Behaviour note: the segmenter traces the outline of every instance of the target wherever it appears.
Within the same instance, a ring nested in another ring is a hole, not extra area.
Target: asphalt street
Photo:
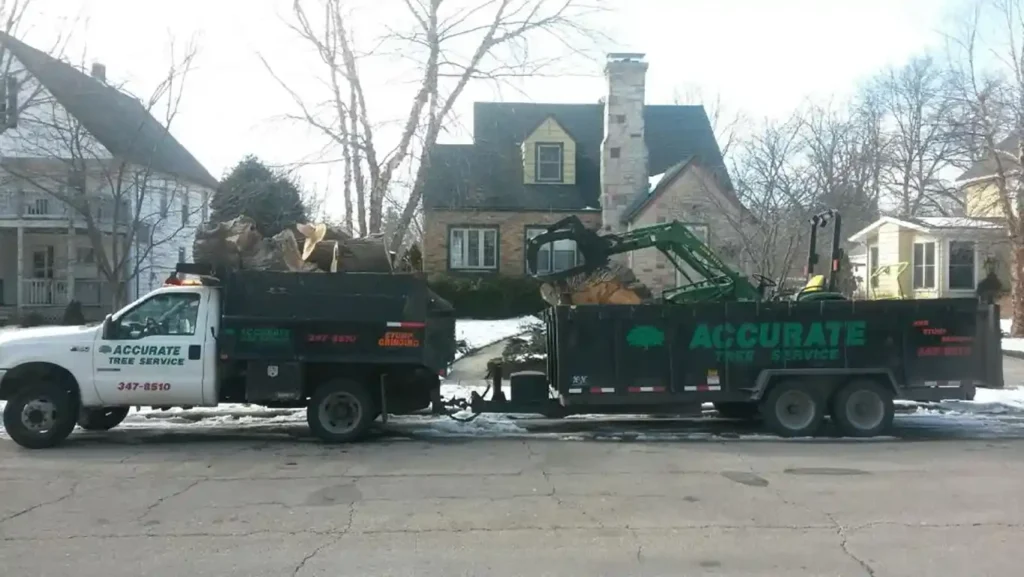
[[[1020,535],[1024,525],[1024,423],[1012,416],[959,422],[939,410],[899,417],[896,438],[858,441],[830,439],[780,441],[718,422],[619,419],[566,421],[524,420],[520,434],[455,438],[420,434],[416,420],[398,424],[365,444],[329,447],[311,440],[300,423],[287,421],[243,426],[127,428],[100,434],[75,433],[63,448],[30,452],[0,438],[0,565],[5,575],[98,577],[133,576],[493,576],[615,576],[740,575],[1006,577],[1020,571]],[[1007,384],[1024,384],[1024,360],[1006,363]]]

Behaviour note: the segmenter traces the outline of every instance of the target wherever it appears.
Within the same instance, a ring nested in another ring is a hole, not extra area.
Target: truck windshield
[[[153,334],[191,335],[195,332],[200,296],[193,293],[170,293],[155,296],[140,304],[117,321],[119,338],[138,338]]]

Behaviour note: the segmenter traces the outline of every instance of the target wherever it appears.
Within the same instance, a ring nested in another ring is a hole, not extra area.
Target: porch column
[[[77,237],[75,228],[73,223],[69,223],[66,240],[67,260],[66,271],[67,303],[74,299],[75,295],[75,277],[74,273],[77,256]]]
[[[24,227],[18,226],[16,230],[17,235],[16,246],[17,271],[16,280],[16,305],[19,318],[22,316],[24,305],[24,287],[23,283],[24,277]]]

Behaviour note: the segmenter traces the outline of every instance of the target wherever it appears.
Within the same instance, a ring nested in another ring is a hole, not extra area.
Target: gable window
[[[449,238],[449,268],[455,270],[497,270],[498,234],[497,228],[458,227],[450,229]]]
[[[562,143],[536,143],[536,180],[539,182],[563,182],[563,153],[564,149]]]
[[[913,244],[913,289],[936,289],[936,244],[933,242],[919,242]]]
[[[577,266],[581,261],[575,241],[568,239],[561,239],[542,246],[538,252],[537,261],[537,273],[542,274],[563,271]],[[546,227],[539,226],[537,227],[527,227],[526,232],[526,241],[533,238],[546,231]],[[524,259],[526,254],[524,246]],[[526,271],[529,272],[528,265]]]
[[[874,289],[879,288],[879,276],[875,274],[878,270],[879,252],[879,246],[869,246],[868,263],[868,272],[870,280],[870,287]]]
[[[948,268],[948,282],[950,290],[972,290],[976,287],[975,276],[975,243],[971,241],[949,241]]]

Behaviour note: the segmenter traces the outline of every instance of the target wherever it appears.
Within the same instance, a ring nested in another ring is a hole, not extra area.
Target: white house
[[[174,138],[141,101],[106,83],[106,67],[94,63],[91,75],[0,32],[0,272],[0,322],[32,312],[51,318],[60,316],[71,297],[81,301],[88,317],[100,317],[112,306],[114,283],[101,272],[99,262],[103,259],[122,269],[128,300],[160,284],[177,261],[190,259],[194,226],[206,218],[210,198],[217,185],[216,179]]]

